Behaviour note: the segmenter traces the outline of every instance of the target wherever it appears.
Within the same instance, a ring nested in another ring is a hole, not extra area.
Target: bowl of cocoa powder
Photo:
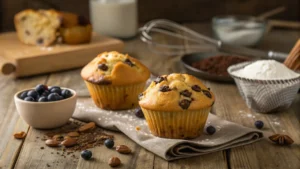
[[[216,52],[211,52],[213,53],[195,53],[184,55],[181,59],[182,62],[188,74],[194,75],[195,76],[199,78],[213,81],[226,82],[234,82],[233,78],[228,74],[227,69],[229,66],[251,60],[251,58],[229,54]]]

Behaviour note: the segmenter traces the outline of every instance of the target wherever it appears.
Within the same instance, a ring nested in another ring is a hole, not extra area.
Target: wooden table
[[[215,93],[217,100],[213,108],[212,112],[220,117],[243,125],[249,127],[254,127],[255,120],[263,120],[266,126],[263,130],[267,136],[274,133],[281,133],[289,135],[294,139],[295,143],[290,146],[278,146],[265,139],[255,143],[248,145],[230,149],[192,158],[168,162],[148,151],[136,144],[123,134],[115,132],[107,131],[115,136],[115,140],[116,144],[125,144],[132,148],[134,153],[129,156],[121,155],[122,166],[118,168],[163,169],[196,169],[200,168],[221,169],[251,168],[256,169],[300,169],[300,127],[299,123],[300,115],[300,93],[297,97],[290,108],[283,112],[272,114],[260,114],[248,109],[238,92],[237,87],[233,84],[226,84],[204,81],[211,89]],[[44,131],[34,129],[27,125],[19,116],[14,105],[13,96],[17,91],[34,86],[41,83],[52,85],[57,85],[71,88],[76,90],[80,96],[79,99],[91,99],[86,97],[88,93],[84,84],[80,76],[80,69],[56,73],[15,80],[12,76],[0,76],[0,169],[13,168],[23,169],[32,168],[53,168],[58,169],[93,168],[97,168],[101,169],[110,168],[107,164],[108,158],[117,152],[108,149],[103,146],[97,147],[92,149],[95,159],[91,161],[85,161],[80,158],[76,159],[69,157],[65,158],[56,154],[54,149],[45,146],[43,141],[37,138],[42,136]],[[184,72],[179,62],[180,56],[168,57],[151,53],[146,45],[137,38],[132,40],[126,41],[125,51],[141,60],[145,64],[149,67],[154,74],[164,74],[174,72]],[[284,52],[288,52],[300,36],[299,31],[283,30],[272,30],[259,47],[259,48],[276,50]],[[211,35],[210,24],[196,24],[184,24],[204,34]],[[25,140],[15,140],[12,134],[19,131],[27,131],[28,134]],[[177,42],[187,45],[189,44],[185,42]],[[75,155],[79,158],[79,151]],[[41,145],[46,148],[41,150]],[[162,41],[166,40],[162,37]]]

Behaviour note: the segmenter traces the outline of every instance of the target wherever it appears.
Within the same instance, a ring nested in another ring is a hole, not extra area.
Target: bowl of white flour
[[[228,68],[228,73],[233,77],[241,95],[246,102],[247,106],[257,112],[263,113],[267,113],[285,110],[289,107],[295,98],[297,94],[298,90],[300,86],[300,74],[289,69],[285,65],[274,60],[261,60],[253,62],[246,62],[234,65]]]

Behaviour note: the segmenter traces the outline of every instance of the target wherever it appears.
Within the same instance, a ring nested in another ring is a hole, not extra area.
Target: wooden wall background
[[[286,12],[278,15],[274,18],[280,19],[293,20],[300,20],[300,0],[138,0],[139,18],[140,22],[145,22],[152,19],[159,18],[165,18],[181,22],[209,21],[214,15],[231,14],[256,15],[283,5],[287,8]],[[17,12],[27,8],[32,8],[36,9],[41,8],[52,8],[66,11],[75,12],[82,15],[89,16],[89,0],[0,0],[0,31],[9,31],[14,29],[13,22],[13,17]]]

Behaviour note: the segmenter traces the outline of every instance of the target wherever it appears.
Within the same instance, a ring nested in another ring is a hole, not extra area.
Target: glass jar
[[[137,0],[89,0],[90,12],[90,16],[94,31],[99,34],[106,35],[119,38],[129,38],[135,36],[137,33],[138,26],[137,5]]]

